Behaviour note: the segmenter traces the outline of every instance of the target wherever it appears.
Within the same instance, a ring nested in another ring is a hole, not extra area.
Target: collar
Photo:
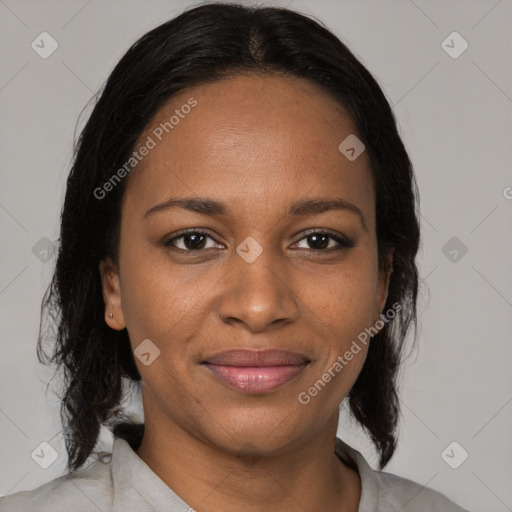
[[[148,506],[147,511],[156,510],[160,512],[195,512],[172,489],[167,486],[136,453],[127,441],[119,437],[114,437],[111,462],[114,491],[114,497],[113,510],[125,512],[131,511],[146,512],[146,509],[141,509],[141,503],[147,502]],[[335,452],[343,461],[355,464],[360,475],[362,489],[359,507],[359,511],[368,510],[377,510],[379,491],[378,474],[369,465],[361,453],[344,442],[339,438],[335,439]]]
[[[151,470],[149,466],[137,455],[128,442],[119,437],[114,437],[111,462],[112,468],[112,477],[114,489],[114,496],[113,511],[126,512],[132,511],[143,512],[155,511],[162,512],[193,512],[193,509],[177,496],[173,490]],[[148,503],[148,508],[140,508],[143,502]]]
[[[379,491],[380,485],[378,473],[372,469],[362,454],[336,436],[335,447],[335,452],[343,461],[347,458],[356,466],[360,476],[361,482],[361,496],[358,511],[378,510],[379,498]]]

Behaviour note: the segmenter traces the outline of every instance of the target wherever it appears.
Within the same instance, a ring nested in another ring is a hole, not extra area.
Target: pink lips
[[[203,364],[218,378],[225,383],[241,391],[249,393],[265,393],[276,389],[293,379],[305,369],[310,361],[301,354],[277,349],[265,350],[238,349],[219,353],[207,358]]]

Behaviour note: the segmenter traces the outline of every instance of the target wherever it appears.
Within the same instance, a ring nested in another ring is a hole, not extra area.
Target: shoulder
[[[450,500],[444,495],[439,492],[415,482],[390,473],[377,471],[374,473],[380,482],[379,502],[384,510],[401,510],[404,512],[436,512],[440,510],[444,512],[468,512],[467,510],[459,506]]]
[[[100,510],[106,512],[112,509],[112,481],[110,464],[101,460],[96,460],[88,466],[75,472],[64,475],[38,487],[32,490],[19,492],[0,498],[0,512],[88,512],[92,510]]]
[[[362,487],[360,505],[360,510],[365,512],[376,509],[380,512],[394,512],[399,510],[403,512],[436,512],[440,511],[447,512],[468,512],[467,510],[457,505],[441,493],[415,482],[388,472],[373,470],[361,453],[336,437],[336,452],[345,462],[356,466],[360,476]]]

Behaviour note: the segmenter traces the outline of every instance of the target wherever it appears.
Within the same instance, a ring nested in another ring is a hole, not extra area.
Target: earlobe
[[[99,269],[101,281],[102,292],[105,308],[105,321],[113,330],[123,330],[126,326],[122,309],[121,293],[119,275],[115,264],[109,257],[99,262]]]

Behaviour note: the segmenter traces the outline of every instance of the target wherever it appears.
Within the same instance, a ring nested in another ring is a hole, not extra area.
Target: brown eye
[[[305,240],[309,247],[300,247],[310,250],[325,252],[329,252],[332,250],[338,250],[353,247],[354,245],[352,241],[345,237],[340,235],[318,230],[310,232],[297,243],[299,244]]]
[[[195,230],[184,232],[164,242],[164,247],[173,247],[179,250],[191,252],[194,251],[199,251],[203,249],[213,248],[215,245],[207,247],[208,239],[214,241],[212,237],[207,232]]]

